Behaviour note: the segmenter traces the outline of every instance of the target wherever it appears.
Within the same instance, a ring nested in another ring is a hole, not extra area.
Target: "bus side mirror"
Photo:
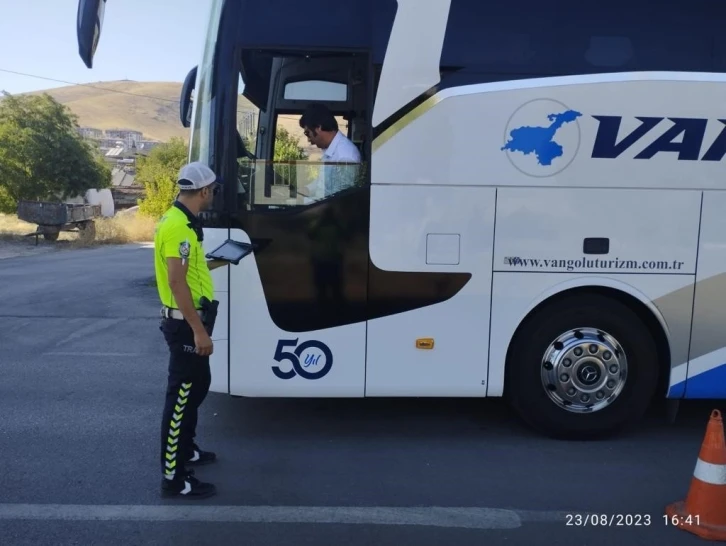
[[[92,68],[93,59],[99,42],[102,28],[106,4],[106,0],[79,0],[77,15],[77,37],[79,54],[84,63],[89,69]]]
[[[193,106],[191,95],[195,87],[197,71],[196,65],[187,75],[183,84],[180,99],[180,120],[183,127],[188,128],[191,124],[191,118]]]

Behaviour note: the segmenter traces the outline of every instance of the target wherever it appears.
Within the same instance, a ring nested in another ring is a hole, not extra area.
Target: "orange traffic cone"
[[[717,410],[713,410],[710,418],[686,499],[669,505],[664,509],[670,524],[690,532],[702,538],[710,540],[726,540],[726,444],[721,413]]]

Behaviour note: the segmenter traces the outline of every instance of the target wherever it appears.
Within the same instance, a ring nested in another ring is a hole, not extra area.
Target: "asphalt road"
[[[676,425],[667,425],[657,407],[639,429],[618,439],[591,443],[566,443],[541,438],[524,427],[499,400],[246,400],[210,393],[199,417],[200,444],[219,453],[219,464],[197,470],[199,476],[217,483],[219,496],[193,505],[159,499],[158,432],[165,385],[166,353],[157,325],[155,292],[148,282],[152,273],[151,249],[133,246],[57,252],[0,260],[0,486],[0,545],[96,545],[101,544],[248,545],[417,544],[597,545],[602,544],[698,544],[702,540],[663,524],[664,505],[685,498],[712,403],[683,404]],[[568,525],[568,514],[629,514],[640,520],[641,526]]]

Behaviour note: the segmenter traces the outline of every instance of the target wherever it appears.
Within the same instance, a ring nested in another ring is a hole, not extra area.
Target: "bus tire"
[[[524,323],[513,340],[507,364],[506,396],[518,415],[534,429],[552,438],[588,440],[609,436],[640,420],[647,410],[657,387],[659,369],[656,344],[652,334],[638,314],[624,303],[599,294],[590,293],[571,296],[545,306]]]

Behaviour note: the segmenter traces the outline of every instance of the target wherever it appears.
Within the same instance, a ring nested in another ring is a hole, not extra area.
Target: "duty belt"
[[[185,320],[181,310],[164,306],[161,309],[161,314],[162,318],[170,318],[180,320]],[[203,312],[201,309],[197,309],[196,312],[200,317],[203,317]]]

